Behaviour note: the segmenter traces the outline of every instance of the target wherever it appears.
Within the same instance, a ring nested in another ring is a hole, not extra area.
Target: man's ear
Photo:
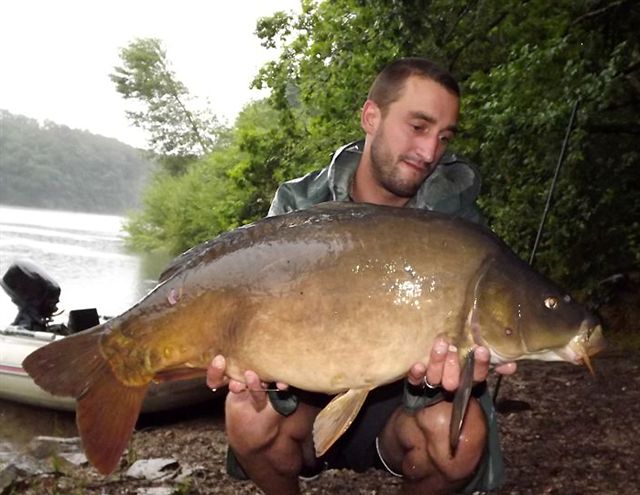
[[[368,99],[364,104],[361,113],[361,125],[366,134],[374,134],[378,126],[381,119],[381,113],[380,109],[376,103]]]

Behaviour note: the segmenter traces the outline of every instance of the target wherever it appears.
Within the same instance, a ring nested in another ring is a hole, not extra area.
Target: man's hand
[[[230,392],[234,394],[246,394],[245,400],[248,400],[256,411],[262,411],[268,404],[268,398],[266,393],[268,388],[266,383],[262,382],[256,373],[250,370],[245,371],[244,376],[244,382],[238,380],[230,379],[225,375],[226,367],[226,361],[223,355],[216,355],[207,370],[207,386],[214,390],[228,384]],[[277,382],[276,387],[280,390],[285,390],[289,387],[285,383]]]
[[[444,338],[439,337],[435,341],[431,350],[428,363],[421,362],[413,365],[408,374],[408,382],[416,386],[423,385],[425,380],[432,387],[440,386],[449,392],[453,392],[458,388],[461,371],[457,348],[447,343]],[[489,372],[490,354],[486,347],[479,346],[474,349],[475,357],[474,382],[481,382],[486,380]],[[513,374],[516,370],[516,363],[503,363],[494,369],[501,374]]]
[[[209,366],[206,375],[207,386],[214,391],[230,383],[229,378],[225,375],[226,365],[226,359],[221,355],[216,355]]]

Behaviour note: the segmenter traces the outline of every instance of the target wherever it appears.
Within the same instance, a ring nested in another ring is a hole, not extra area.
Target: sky
[[[38,120],[49,120],[59,124],[117,139],[133,146],[145,147],[145,134],[128,123],[125,113],[128,106],[108,77],[115,66],[120,65],[119,51],[136,38],[154,37],[161,39],[175,75],[188,89],[192,95],[209,100],[214,114],[231,125],[245,103],[266,96],[265,92],[249,89],[250,83],[260,67],[267,61],[278,57],[276,51],[263,48],[254,32],[257,19],[279,10],[300,12],[300,0],[21,0],[0,2],[0,109]]]

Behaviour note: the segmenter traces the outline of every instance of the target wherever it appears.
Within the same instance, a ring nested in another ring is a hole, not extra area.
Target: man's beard
[[[386,145],[385,139],[380,129],[374,137],[371,148],[371,158],[372,172],[376,180],[388,191],[398,197],[407,198],[413,197],[421,187],[423,180],[418,181],[405,179],[400,176],[397,163]]]

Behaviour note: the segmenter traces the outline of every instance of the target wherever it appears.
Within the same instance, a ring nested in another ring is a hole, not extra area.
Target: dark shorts
[[[325,469],[348,469],[358,472],[362,472],[372,468],[387,470],[377,452],[376,441],[390,417],[397,408],[402,406],[404,381],[399,381],[375,389],[371,391],[356,419],[350,427],[319,461],[317,465],[310,469],[306,467],[303,476],[308,477],[317,474]],[[489,491],[496,488],[502,482],[504,469],[498,435],[498,429],[495,413],[490,395],[485,389],[479,395],[478,399],[486,415],[489,433],[487,445],[483,459],[474,478],[464,490],[464,494],[476,491]],[[317,407],[324,407],[331,398],[323,395],[297,391],[298,400]]]
[[[360,473],[371,468],[385,469],[377,453],[376,444],[376,439],[380,434],[394,411],[402,405],[403,382],[397,382],[374,389],[370,392],[360,412],[353,423],[324,456],[322,460],[327,468],[350,469]]]
[[[404,381],[399,381],[375,389],[370,392],[357,418],[345,433],[320,460],[317,470],[328,469],[348,469],[361,473],[371,468],[387,470],[379,456],[376,446],[376,440],[394,411],[402,405]],[[474,478],[465,489],[465,493],[476,491],[489,491],[500,485],[504,476],[503,460],[499,441],[496,415],[490,395],[485,387],[478,391],[477,397],[485,413],[488,427],[488,441],[484,456]],[[319,396],[302,392],[299,396],[300,400],[322,407],[328,402],[327,396]]]

